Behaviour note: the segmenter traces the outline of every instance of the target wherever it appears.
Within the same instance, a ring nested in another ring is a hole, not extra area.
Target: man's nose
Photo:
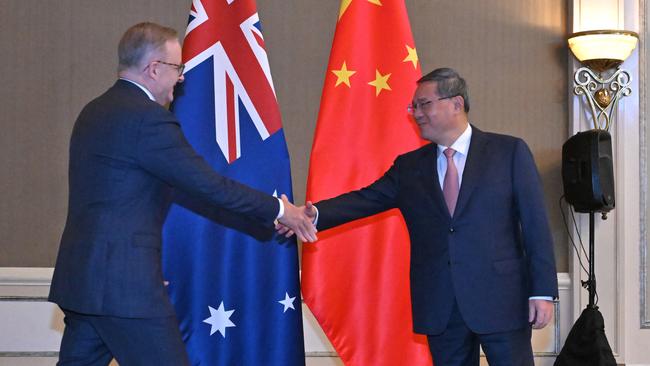
[[[178,83],[182,83],[184,80],[184,74],[181,74],[178,79]]]

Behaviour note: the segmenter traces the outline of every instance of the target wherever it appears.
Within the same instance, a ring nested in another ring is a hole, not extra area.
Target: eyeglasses
[[[423,110],[424,107],[429,105],[435,101],[429,100],[424,100],[424,101],[412,103],[407,106],[407,112],[411,115],[412,115],[418,110]],[[450,99],[460,95],[453,95],[451,96],[441,97],[437,98],[438,102],[440,100]]]
[[[152,62],[157,62],[163,64],[175,67],[178,71],[179,76],[182,75],[183,72],[185,67],[185,64],[181,63],[181,64],[170,63],[159,60],[154,61]]]

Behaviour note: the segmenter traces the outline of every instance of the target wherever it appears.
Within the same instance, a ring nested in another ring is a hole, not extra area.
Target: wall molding
[[[646,57],[647,47],[647,40],[645,36],[648,29],[646,16],[650,13],[648,7],[650,2],[644,0],[640,0],[639,23],[640,21],[639,58],[639,134],[640,143],[639,150],[640,162],[639,166],[640,182],[640,205],[639,209],[640,217],[639,221],[640,227],[640,241],[639,245],[640,263],[640,272],[639,276],[640,284],[640,325],[642,329],[650,329],[650,312],[648,308],[650,305],[646,303],[650,289],[648,287],[648,257],[650,254],[648,251],[648,210],[650,210],[648,203],[648,164],[650,164],[648,160],[648,126],[646,120],[648,104],[647,103],[648,94],[646,78],[647,74],[646,65],[648,61]]]
[[[53,268],[46,268],[6,267],[0,267],[0,301],[4,302],[13,301],[46,301],[49,291],[50,284],[53,272]]]
[[[19,327],[11,334],[0,334],[0,365],[3,358],[56,358],[63,327],[62,321],[63,315],[56,305],[46,301],[53,269],[49,268],[0,268],[0,319],[13,319],[12,329]],[[559,353],[573,321],[571,302],[571,279],[568,273],[558,273],[558,281],[560,292],[560,301],[555,303],[555,316],[552,325],[542,330],[533,332],[533,342],[536,358],[546,360],[555,358]],[[338,360],[337,354],[323,333],[307,306],[302,303],[306,358],[314,360],[328,358]],[[16,341],[15,334],[31,334],[36,335]],[[30,329],[20,329],[21,325]]]
[[[40,286],[45,285],[49,286],[53,273],[54,268],[34,267],[0,267],[0,286]]]

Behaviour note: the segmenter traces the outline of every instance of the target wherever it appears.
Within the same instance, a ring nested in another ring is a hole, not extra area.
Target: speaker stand
[[[588,280],[581,282],[582,286],[587,288],[589,293],[589,303],[572,327],[560,352],[554,363],[554,366],[616,366],[616,361],[605,334],[604,319],[595,303],[596,291],[595,268],[595,211],[591,210],[589,214],[589,267]],[[606,213],[602,212],[602,218],[606,220]]]
[[[588,290],[589,298],[589,302],[587,307],[592,308],[597,308],[595,299],[596,295],[595,261],[595,211],[589,211],[589,258],[588,279],[585,281],[581,281],[582,286]],[[607,220],[607,212],[600,211],[603,220]]]
[[[595,308],[596,281],[595,276],[595,212],[590,210],[589,215],[589,267],[588,280],[583,282],[583,286],[587,287],[589,295],[589,299],[588,308]]]

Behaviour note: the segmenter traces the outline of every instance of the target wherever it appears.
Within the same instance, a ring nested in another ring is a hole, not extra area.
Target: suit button
[[[450,227],[449,230],[450,233],[454,233],[455,231],[456,230],[452,227]]]

